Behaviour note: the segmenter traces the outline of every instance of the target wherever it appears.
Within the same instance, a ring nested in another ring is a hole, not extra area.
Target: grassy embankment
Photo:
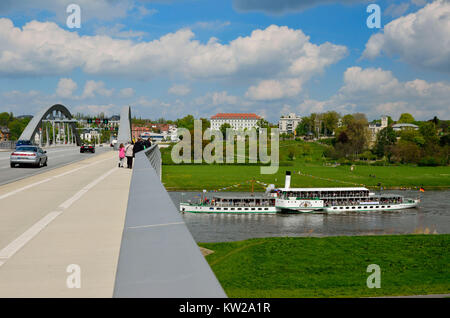
[[[246,297],[250,298],[279,297],[363,297],[395,295],[413,295],[450,293],[450,235],[408,235],[305,238],[274,238],[254,239],[237,242],[215,243],[203,243],[199,245],[215,252],[206,257],[222,286],[229,297]],[[369,289],[366,284],[367,279],[371,273],[365,272],[369,264],[378,264],[381,269],[381,288]]]
[[[274,184],[279,187],[284,185],[284,176],[286,170],[294,171],[291,183],[291,187],[335,187],[363,185],[374,189],[380,182],[385,189],[390,188],[394,189],[404,187],[411,188],[423,186],[427,189],[450,189],[450,167],[421,167],[410,165],[390,165],[386,166],[356,165],[352,172],[349,165],[342,165],[335,167],[324,165],[323,153],[325,146],[315,143],[309,143],[293,141],[281,141],[280,146],[280,166],[277,174],[265,175],[260,174],[260,167],[255,165],[210,165],[206,164],[198,165],[191,164],[175,165],[163,165],[163,182],[169,191],[186,190],[214,190],[236,184],[241,184],[241,186],[228,189],[236,191],[250,191],[250,183],[244,182],[253,179],[269,184]],[[287,155],[288,149],[293,146],[299,149],[294,160],[289,160]],[[167,151],[163,156],[163,162],[167,162],[167,156],[171,155]],[[263,191],[263,187],[255,185],[255,191]],[[304,174],[311,175],[315,177],[298,175],[299,171]]]

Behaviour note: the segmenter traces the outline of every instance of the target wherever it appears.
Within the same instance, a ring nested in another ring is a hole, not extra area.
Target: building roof
[[[395,124],[391,127],[396,128],[407,127],[418,128],[418,126],[413,124],[407,123],[398,123],[396,124]]]
[[[253,113],[219,113],[211,117],[211,119],[260,119],[261,117]]]

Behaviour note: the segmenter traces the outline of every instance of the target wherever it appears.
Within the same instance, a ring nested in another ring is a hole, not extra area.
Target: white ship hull
[[[407,209],[416,207],[419,204],[420,200],[417,199],[413,200],[408,200],[407,202],[395,204],[382,204],[364,205],[366,204],[343,206],[335,206],[325,207],[323,210],[328,213],[350,212],[357,212],[380,211],[389,211]]]
[[[232,207],[230,206],[218,206],[204,205],[184,203],[180,203],[180,212],[199,213],[218,213],[241,214],[274,214],[278,212],[278,209],[274,206],[241,206],[243,207],[237,206]]]
[[[289,213],[304,213],[317,211],[321,211],[324,206],[323,200],[298,200],[294,198],[288,199],[277,199],[275,203],[277,208],[282,212]]]

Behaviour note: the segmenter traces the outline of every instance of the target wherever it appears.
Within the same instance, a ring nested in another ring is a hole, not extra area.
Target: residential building
[[[257,122],[262,118],[254,113],[219,113],[211,117],[211,130],[219,130],[222,125],[226,123],[230,125],[232,129],[237,130],[242,130],[254,128],[257,128]]]
[[[301,117],[293,113],[291,113],[287,116],[282,116],[280,119],[278,124],[280,132],[281,133],[295,134],[295,131],[298,125],[301,121]]]
[[[143,134],[147,132],[149,133],[152,131],[150,127],[144,126],[140,126],[132,125],[132,139],[135,141]]]
[[[408,129],[417,130],[420,128],[416,125],[407,123],[397,123],[399,124],[394,124],[392,127],[394,131],[400,131]]]
[[[5,126],[1,126],[0,129],[0,141],[8,141],[10,138],[10,132],[9,128],[8,128]]]
[[[377,135],[379,132],[380,131],[388,126],[388,117],[386,116],[382,116],[381,118],[381,122],[379,123],[371,123],[369,124],[370,138],[370,143],[374,143],[376,141]]]

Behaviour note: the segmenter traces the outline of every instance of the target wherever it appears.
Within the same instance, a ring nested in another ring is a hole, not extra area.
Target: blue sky
[[[171,0],[123,0],[72,1],[60,0],[5,0],[0,6],[0,111],[12,111],[15,115],[32,114],[41,108],[54,103],[64,103],[74,112],[117,114],[122,106],[131,104],[134,115],[155,119],[162,117],[173,119],[189,114],[207,118],[218,112],[254,112],[275,123],[280,115],[293,112],[299,115],[334,110],[342,113],[365,112],[371,120],[386,114],[396,119],[403,112],[411,112],[417,119],[450,118],[450,2],[445,0],[375,1],[381,8],[382,29],[369,29],[366,24],[368,2],[363,0],[281,0],[277,1],[261,0]],[[66,24],[66,6],[71,3],[79,4],[81,11],[81,29],[69,29]]]

